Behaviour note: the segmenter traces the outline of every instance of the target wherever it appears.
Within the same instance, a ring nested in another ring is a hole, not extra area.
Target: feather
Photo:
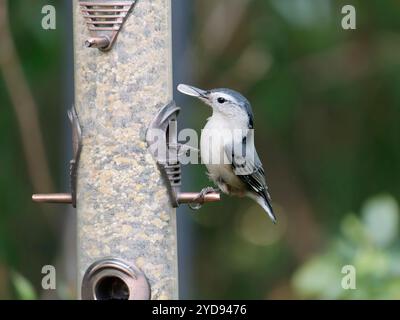
[[[250,130],[246,136],[238,143],[233,142],[224,145],[225,152],[232,166],[232,168],[237,177],[245,184],[248,189],[247,195],[261,205],[275,223],[276,222],[276,218],[272,208],[271,201],[272,201],[268,191],[265,174],[261,161],[255,149],[252,137],[248,135],[253,133]]]

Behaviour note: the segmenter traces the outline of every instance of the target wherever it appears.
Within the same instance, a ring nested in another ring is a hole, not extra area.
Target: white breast
[[[206,165],[210,178],[217,183],[222,190],[223,191],[228,193],[225,186],[220,185],[219,181],[222,180],[228,185],[230,189],[240,189],[244,186],[241,181],[233,172],[232,167],[226,154],[224,148],[225,143],[229,143],[232,136],[235,129],[239,129],[233,126],[231,122],[227,121],[221,116],[215,113],[208,121],[201,134],[200,147],[202,162]]]

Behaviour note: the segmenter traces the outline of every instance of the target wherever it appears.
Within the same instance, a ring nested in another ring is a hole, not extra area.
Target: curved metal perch
[[[210,192],[206,193],[202,192],[192,193],[180,192],[181,180],[181,171],[178,152],[181,146],[177,141],[177,128],[176,123],[177,117],[181,109],[172,101],[161,108],[148,127],[146,135],[146,140],[149,146],[149,151],[157,162],[157,164],[166,182],[171,202],[173,207],[177,207],[181,204],[198,204],[192,209],[199,209],[203,203],[212,202],[220,201],[220,194],[217,192]],[[161,138],[161,141],[155,139],[154,137]],[[156,135],[162,132],[162,136]]]

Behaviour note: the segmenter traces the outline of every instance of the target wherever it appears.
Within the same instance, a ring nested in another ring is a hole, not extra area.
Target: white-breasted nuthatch
[[[180,84],[177,89],[184,94],[196,97],[212,107],[213,112],[201,134],[200,149],[201,157],[207,168],[210,178],[222,192],[230,195],[247,196],[256,201],[266,212],[275,224],[276,220],[271,204],[271,199],[269,194],[263,167],[254,146],[253,123],[253,115],[250,103],[244,96],[234,90],[222,88],[222,89],[203,90],[188,85]],[[215,162],[215,155],[219,161]]]

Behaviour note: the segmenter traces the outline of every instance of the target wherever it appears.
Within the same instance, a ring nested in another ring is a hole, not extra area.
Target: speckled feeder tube
[[[79,164],[77,187],[78,243],[78,289],[90,265],[104,258],[117,258],[132,264],[143,272],[151,287],[151,299],[178,299],[175,210],[171,206],[166,188],[155,161],[148,150],[145,138],[147,127],[159,109],[172,99],[171,22],[171,0],[138,0],[129,14],[111,50],[106,52],[84,46],[87,39],[91,37],[78,1],[74,1],[75,101],[75,105],[81,126],[83,146]]]

